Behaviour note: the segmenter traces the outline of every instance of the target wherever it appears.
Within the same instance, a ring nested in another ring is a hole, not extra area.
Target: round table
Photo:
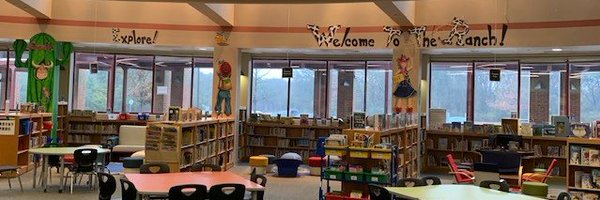
[[[85,146],[83,147],[56,147],[38,148],[30,149],[28,153],[35,154],[43,156],[42,169],[41,176],[43,177],[41,183],[43,186],[45,192],[47,189],[47,173],[46,173],[48,161],[47,157],[51,155],[58,156],[60,157],[60,185],[59,194],[64,190],[64,156],[73,154],[78,149],[95,149],[98,151],[98,155],[105,156],[105,154],[110,153],[110,150],[101,148]],[[33,186],[35,189],[36,185],[36,174],[37,170],[34,169]]]

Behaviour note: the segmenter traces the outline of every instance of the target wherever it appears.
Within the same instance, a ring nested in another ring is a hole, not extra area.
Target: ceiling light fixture
[[[560,52],[564,50],[560,48],[559,48],[553,48],[552,51],[555,52]]]

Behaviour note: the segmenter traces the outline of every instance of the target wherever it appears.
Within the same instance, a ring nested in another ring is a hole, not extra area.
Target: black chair
[[[441,181],[439,177],[431,176],[421,177],[422,182],[423,182],[427,185],[441,185]],[[429,181],[431,181],[431,184],[429,184]]]
[[[66,175],[71,178],[70,189],[70,193],[74,192],[73,191],[73,185],[76,180],[77,176],[82,175],[89,175],[89,181],[90,187],[93,187],[93,177],[96,176],[96,171],[95,166],[98,153],[97,154],[97,149],[86,148],[84,149],[79,149],[75,150],[74,155],[74,164],[70,168],[68,174],[72,174],[70,176]]]
[[[480,187],[488,188],[491,189],[495,189],[491,187],[494,185],[497,185],[498,187],[498,189],[497,190],[505,192],[509,192],[509,186],[506,182],[502,181],[495,181],[489,180],[485,180],[480,183]]]
[[[112,196],[116,190],[116,179],[111,175],[106,173],[98,172],[97,171],[97,175],[99,184],[99,200],[110,200]]]
[[[21,175],[19,171],[19,167],[17,166],[0,166],[0,175],[7,175],[8,177],[9,190],[10,189],[12,189],[12,185],[10,179],[14,177],[12,177],[8,174],[15,173],[13,174],[17,177],[20,187],[22,193],[23,191],[23,189],[21,179],[20,177]]]
[[[200,164],[199,163],[192,165],[192,166],[190,171],[193,172],[213,171],[222,171],[221,167],[217,165],[211,164]]]
[[[217,184],[219,185],[214,185],[210,188],[209,193],[209,199],[212,200],[242,200],[244,199],[245,189],[245,185],[239,184]],[[229,192],[232,188],[234,190],[230,192]]]
[[[168,173],[170,172],[170,168],[167,164],[161,163],[148,163],[141,166],[140,167],[140,173],[143,174],[155,174]]]
[[[398,186],[401,187],[413,187],[426,186],[427,184],[420,179],[414,178],[406,178],[402,179],[399,179],[398,182]]]
[[[208,198],[208,194],[206,185],[191,184],[187,184],[185,185],[181,185],[170,187],[168,199],[171,200],[203,200]],[[193,193],[190,194],[189,192],[185,192],[181,191],[187,189],[194,189]]]
[[[571,197],[569,193],[565,192],[562,192],[558,195],[557,200],[571,200]]]
[[[369,184],[368,186],[369,190],[370,200],[391,200],[392,198],[392,196],[390,192],[386,189],[380,186],[372,184]]]
[[[251,176],[251,181],[260,185],[264,187],[265,187],[267,182],[267,178],[265,176],[261,175],[259,175],[255,174]],[[261,192],[257,192],[257,199],[259,200],[263,200],[264,198],[264,191],[259,191]],[[259,181],[260,178],[260,183]]]
[[[138,192],[136,188],[133,183],[127,180],[121,179],[120,178],[121,186],[122,200],[137,200]]]

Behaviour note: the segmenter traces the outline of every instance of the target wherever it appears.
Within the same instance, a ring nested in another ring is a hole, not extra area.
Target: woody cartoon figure
[[[229,63],[225,61],[220,61],[219,69],[217,74],[219,79],[217,102],[215,106],[215,111],[219,116],[222,112],[222,104],[224,100],[225,106],[224,104],[225,109],[224,114],[228,116],[231,115],[231,94],[230,90],[232,89],[231,76],[232,69]]]
[[[395,105],[394,109],[396,113],[400,113],[403,109],[398,104],[400,98],[406,99],[411,97],[416,94],[416,91],[411,84],[409,72],[412,70],[412,67],[408,65],[410,58],[402,54],[398,60],[398,64],[399,68],[394,77],[394,83],[398,85],[396,89],[393,94],[397,99],[394,105]],[[407,108],[407,112],[411,112],[413,108]]]

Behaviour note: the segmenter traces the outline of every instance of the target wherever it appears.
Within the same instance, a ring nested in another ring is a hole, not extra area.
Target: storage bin
[[[369,194],[363,194],[361,198],[355,198],[347,196],[346,196],[344,200],[369,200]]]
[[[342,194],[338,192],[331,192],[333,193],[328,193],[325,195],[325,199],[328,200],[345,200],[345,196]]]
[[[364,173],[360,172],[359,173],[349,172],[344,172],[344,180],[353,181],[364,181]]]
[[[327,155],[338,156],[342,156],[346,155],[346,148],[348,147],[342,146],[325,146],[325,154]]]
[[[23,135],[27,135],[32,133],[33,127],[33,122],[29,119],[23,119],[19,122],[21,123],[20,132],[19,134]]]
[[[13,120],[0,120],[0,135],[12,135],[16,134],[14,133],[15,125],[15,121]]]
[[[344,175],[344,173],[340,171],[332,170],[326,169],[328,170],[324,170],[324,178],[332,180],[342,180]]]
[[[388,181],[388,174],[379,174],[365,173],[365,180],[369,182],[383,183],[387,183]]]
[[[371,152],[371,158],[376,159],[391,159],[392,155],[392,154],[391,150],[383,149],[372,149]]]
[[[368,148],[350,147],[350,157],[355,158],[369,158],[370,153]]]

